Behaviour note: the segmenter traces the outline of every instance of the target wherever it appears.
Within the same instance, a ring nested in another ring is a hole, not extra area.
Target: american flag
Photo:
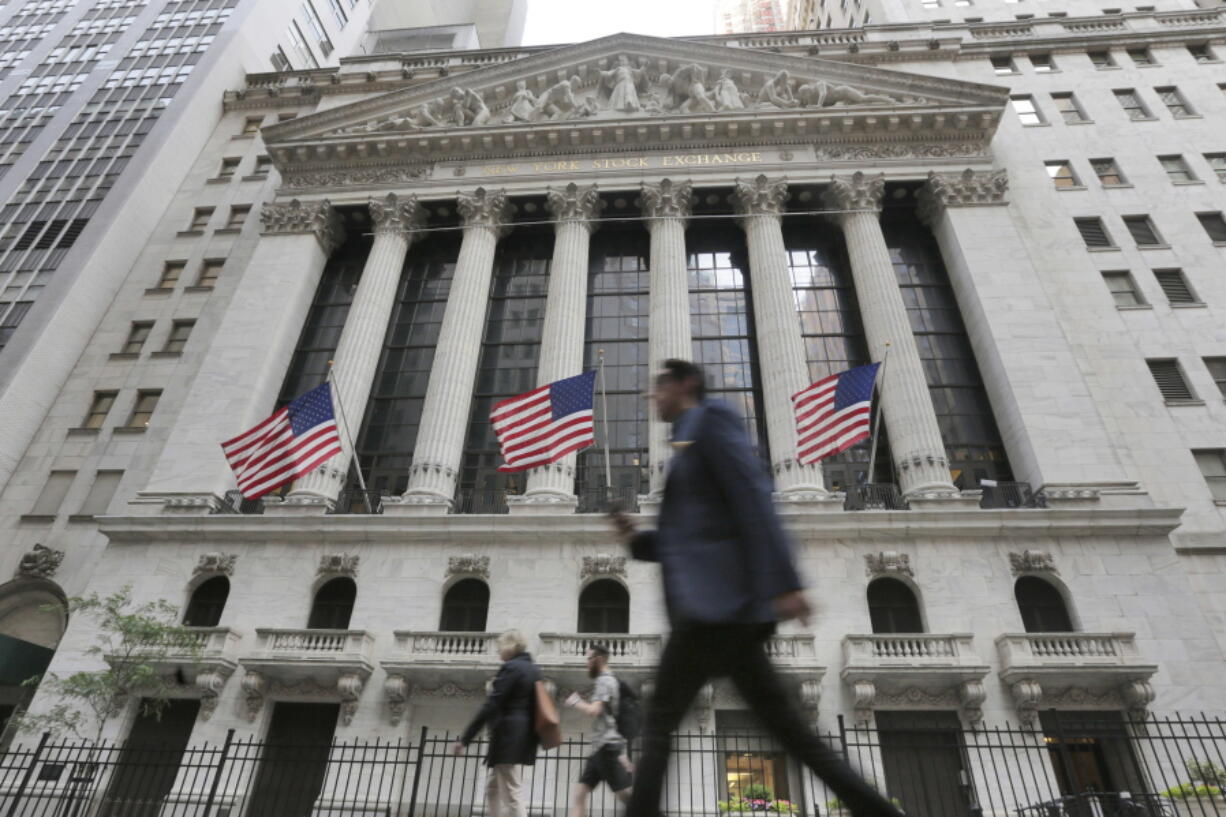
[[[330,383],[326,383],[302,395],[248,431],[221,444],[226,457],[237,478],[238,486],[245,499],[256,499],[309,472],[342,450],[333,408]]]
[[[872,393],[880,364],[872,364],[847,370],[822,379],[792,396],[798,431],[797,460],[803,464],[811,464],[838,453],[869,436]]]
[[[526,393],[498,402],[491,410],[491,420],[506,463],[497,469],[502,472],[518,472],[552,463],[570,453],[594,444],[593,391],[596,373],[592,371],[553,382]]]

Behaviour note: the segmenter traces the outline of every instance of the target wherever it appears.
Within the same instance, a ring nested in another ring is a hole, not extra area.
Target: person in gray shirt
[[[582,774],[573,791],[569,817],[585,817],[589,794],[602,782],[606,782],[620,801],[628,802],[631,795],[631,767],[627,752],[627,742],[618,730],[616,718],[620,701],[618,680],[608,669],[609,650],[604,645],[593,645],[586,652],[588,675],[595,681],[590,700],[585,701],[576,691],[567,698],[566,705],[594,718],[590,743],[591,751],[586,760]]]

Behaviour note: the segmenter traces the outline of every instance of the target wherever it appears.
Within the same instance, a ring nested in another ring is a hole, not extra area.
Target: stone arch
[[[1014,597],[1026,632],[1076,632],[1079,628],[1067,589],[1061,581],[1050,575],[1038,575],[1032,573],[1019,576],[1014,582]]]
[[[866,599],[869,609],[873,633],[921,633],[927,630],[919,595],[912,583],[896,576],[881,576],[870,581],[866,589]]]
[[[629,633],[629,616],[630,596],[629,591],[625,584],[617,579],[605,576],[588,583],[581,592],[578,601],[578,621],[577,630],[581,633]]]

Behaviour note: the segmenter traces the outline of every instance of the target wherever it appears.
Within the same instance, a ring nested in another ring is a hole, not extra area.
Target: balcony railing
[[[767,653],[771,660],[781,666],[812,666],[816,661],[816,648],[814,635],[809,634],[786,634],[773,636],[767,643]]]
[[[219,514],[264,514],[264,503],[261,499],[248,500],[243,498],[241,491],[233,490],[225,492],[221,505],[213,512]]]
[[[968,665],[982,663],[974,652],[971,634],[859,634],[846,636],[843,641],[845,664],[849,666],[889,667]]]
[[[412,658],[432,660],[447,660],[498,659],[497,633],[469,632],[413,631],[396,631],[395,636],[400,649]]]
[[[1005,634],[995,640],[1004,671],[1021,668],[1058,667],[1125,666],[1139,663],[1141,658],[1133,633],[1027,633],[1023,634]]]
[[[889,483],[868,483],[847,487],[844,509],[849,511],[868,510],[908,510],[909,506],[896,485]]]
[[[616,666],[654,666],[658,661],[664,638],[658,634],[579,634],[541,633],[541,648],[538,656],[544,663],[583,663],[587,650],[594,645],[604,645],[610,651],[610,662]]]
[[[459,514],[509,514],[505,491],[472,491],[472,492],[458,492],[453,503],[452,513]]]
[[[999,482],[994,485],[981,485],[982,493],[980,507],[984,509],[1033,508],[1046,508],[1046,499],[1043,494],[1032,491],[1030,484],[1025,482]]]
[[[378,490],[369,490],[365,491],[355,488],[343,491],[339,494],[331,514],[383,514],[383,496]]]
[[[638,497],[639,491],[633,488],[615,487],[610,493],[603,488],[595,488],[587,490],[581,490],[578,495],[578,513],[608,513],[613,505],[625,511],[632,513],[638,512]]]

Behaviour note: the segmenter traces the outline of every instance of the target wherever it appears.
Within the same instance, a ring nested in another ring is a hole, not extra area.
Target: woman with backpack
[[[582,713],[594,718],[590,748],[579,782],[574,787],[569,817],[585,817],[588,796],[602,782],[606,782],[621,802],[628,803],[631,795],[631,765],[628,754],[629,741],[637,735],[637,701],[629,687],[619,681],[608,668],[609,650],[603,645],[592,645],[586,652],[588,674],[595,682],[589,702],[573,692],[564,703]]]

